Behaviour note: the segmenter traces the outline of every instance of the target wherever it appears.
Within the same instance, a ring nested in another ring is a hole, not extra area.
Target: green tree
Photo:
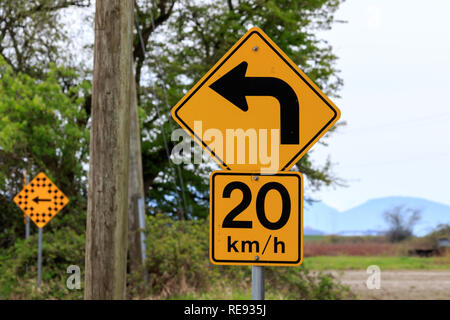
[[[166,23],[152,31],[150,39],[144,45],[148,52],[144,65],[147,75],[145,80],[140,77],[140,106],[144,109],[146,116],[143,120],[143,150],[144,184],[152,212],[163,211],[177,217],[186,218],[194,216],[205,217],[208,213],[207,207],[209,190],[207,178],[214,164],[204,165],[181,165],[177,168],[167,160],[163,134],[168,138],[171,131],[178,127],[170,118],[168,107],[174,105],[225,53],[250,27],[256,25],[262,28],[325,93],[331,96],[336,96],[342,83],[335,65],[337,57],[333,54],[331,46],[316,36],[316,31],[330,28],[334,21],[334,13],[342,1],[336,0],[264,0],[254,0],[202,2],[190,0],[177,1]],[[306,154],[297,164],[295,168],[306,175],[308,183],[308,190],[314,191],[323,186],[341,182],[332,174],[330,160],[323,167],[317,167]],[[169,142],[167,146],[170,151],[174,143]],[[146,9],[157,11],[156,5]]]
[[[66,50],[68,44],[71,40],[66,33],[67,29],[62,23],[61,16],[62,10],[73,6],[80,7],[87,7],[91,5],[91,0],[13,0],[0,0],[0,56],[12,67],[14,72],[23,72],[35,77],[43,77],[52,62],[61,65],[73,64],[71,61],[72,55],[77,53]]]
[[[60,224],[69,224],[76,230],[83,231],[85,224],[82,219],[83,213],[81,209],[85,207],[86,183],[86,173],[83,165],[87,159],[89,133],[86,128],[87,116],[83,108],[84,97],[90,88],[90,82],[85,82],[65,92],[58,82],[61,78],[77,77],[72,71],[59,68],[51,67],[42,80],[37,80],[24,73],[15,73],[10,65],[0,58],[0,192],[1,202],[11,202],[13,197],[22,188],[23,180],[22,170],[26,168],[32,179],[40,171],[46,172],[50,179],[59,186],[70,199],[73,205],[67,207],[66,213],[54,219]],[[9,210],[1,212],[2,231],[19,235],[23,234],[23,217],[17,207],[8,205]],[[52,220],[50,227],[55,224]]]
[[[203,165],[174,165],[168,159],[175,142],[170,141],[170,134],[177,126],[170,117],[169,110],[202,75],[253,25],[260,26],[327,95],[336,96],[342,84],[335,65],[337,59],[328,43],[316,36],[317,31],[331,28],[334,22],[334,14],[342,0],[238,0],[205,1],[183,0],[136,0],[136,15],[137,27],[134,35],[133,50],[141,127],[144,189],[150,213],[163,212],[181,219],[193,217],[206,217],[208,213],[208,176],[212,169],[217,167],[212,161]],[[83,56],[82,52],[69,52],[62,50],[70,40],[61,19],[62,10],[72,6],[82,7],[92,5],[92,0],[60,0],[18,1],[13,4],[9,1],[0,0],[0,54],[10,67],[13,74],[21,72],[28,75],[33,79],[46,79],[52,62],[72,66],[70,56]],[[77,105],[79,112],[76,122],[72,122],[74,131],[84,131],[89,124],[90,108],[89,76],[80,69],[77,77],[72,73],[56,72],[54,76],[67,100],[73,100],[72,90],[78,91],[83,100]],[[306,199],[312,198],[314,191],[325,185],[340,183],[333,174],[329,162],[319,168],[306,154],[294,167],[306,176]],[[84,148],[74,154],[83,161],[66,163],[73,168],[72,176],[83,177],[77,180],[85,182],[85,172],[78,170],[87,156]],[[35,152],[27,156],[38,162],[49,163],[41,152]],[[20,132],[24,128],[15,123],[4,130]],[[9,179],[15,179],[15,184],[20,184],[22,179],[18,172]],[[58,152],[53,158],[65,163]],[[50,136],[58,131],[50,130],[46,135]],[[54,137],[53,144],[59,143],[58,137]],[[77,185],[76,190],[83,190],[82,186]],[[84,209],[80,201],[79,210]],[[11,143],[5,138],[5,144]]]

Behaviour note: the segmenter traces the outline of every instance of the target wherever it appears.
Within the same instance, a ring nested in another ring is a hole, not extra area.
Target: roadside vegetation
[[[131,274],[128,279],[128,298],[133,299],[251,299],[251,266],[220,266],[212,265],[208,258],[209,242],[209,221],[204,219],[177,221],[162,214],[148,217],[146,232],[147,258],[143,269]],[[439,238],[446,236],[449,230],[448,226],[442,226],[425,237],[412,237],[408,241],[393,243],[383,236],[346,237],[332,236],[304,236],[304,263],[298,267],[266,267],[266,299],[352,299],[357,297],[347,287],[339,284],[328,270],[364,270],[371,265],[377,265],[383,270],[450,270],[450,254],[446,253],[440,256],[422,257],[408,255],[408,250],[413,247],[429,245]],[[81,276],[81,290],[67,290],[66,282],[69,276],[66,269],[71,265],[79,265],[82,272],[84,264],[84,236],[68,228],[62,228],[48,233],[44,233],[43,252],[43,275],[41,289],[36,289],[37,234],[33,233],[28,241],[18,239],[13,246],[0,250],[0,299],[83,299],[83,272]]]
[[[146,230],[147,258],[143,269],[128,276],[128,299],[251,299],[251,266],[216,266],[211,264],[208,257],[209,243],[209,222],[205,220],[191,220],[177,221],[162,214],[148,217]],[[69,275],[66,269],[71,265],[78,265],[83,271],[84,261],[84,236],[68,229],[61,229],[44,235],[43,250],[43,272],[41,289],[36,289],[37,234],[32,235],[27,241],[17,240],[14,246],[0,251],[0,299],[83,299],[83,274],[81,274],[81,290],[70,290],[65,286]],[[331,274],[311,272],[304,264],[298,267],[266,267],[266,299],[341,299],[354,297],[348,288],[337,283]]]
[[[450,256],[442,257],[432,257],[428,258],[420,257],[396,256],[347,256],[322,256],[312,257],[305,259],[304,266],[310,270],[317,270],[321,271],[332,270],[365,270],[372,265],[377,265],[382,270],[450,270]]]
[[[407,270],[416,269],[437,270],[446,269],[450,269],[450,248],[438,248],[437,243],[439,238],[450,238],[450,225],[440,225],[428,235],[424,237],[418,237],[410,236],[400,241],[392,241],[391,233],[384,236],[355,236],[351,237],[335,236],[305,236],[304,251],[304,263],[305,267],[311,270],[364,270],[371,265],[378,265],[381,269],[390,270],[396,270],[403,269]],[[423,251],[427,255],[420,255]]]

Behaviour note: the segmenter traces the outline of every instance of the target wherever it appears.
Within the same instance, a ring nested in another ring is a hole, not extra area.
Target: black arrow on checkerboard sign
[[[50,199],[39,199],[38,195],[37,197],[32,200],[37,204],[39,204],[40,200],[42,203],[42,201],[46,202],[50,202],[52,200]]]
[[[245,77],[248,65],[248,62],[244,61],[210,85],[211,88],[223,97],[246,113],[248,106],[246,96],[271,96],[276,98],[280,104],[280,144],[299,144],[299,102],[296,94],[289,84],[278,78],[270,77]]]

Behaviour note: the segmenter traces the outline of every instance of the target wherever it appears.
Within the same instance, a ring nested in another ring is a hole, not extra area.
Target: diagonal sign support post
[[[25,222],[25,239],[28,239],[30,235],[30,217],[29,219],[28,215],[24,214]],[[27,171],[25,170],[23,171],[24,179],[24,188],[28,183],[28,178]]]
[[[29,238],[30,234],[30,220],[29,216],[24,213],[25,225],[25,238],[26,240]],[[24,180],[24,188],[28,183],[28,177],[27,172],[24,168],[23,172]],[[25,267],[26,273],[28,273],[28,265],[27,263]]]
[[[299,266],[303,260],[303,177],[300,172],[289,171],[306,153],[340,118],[340,111],[320,89],[259,27],[249,29],[232,47],[193,87],[171,110],[172,117],[219,165],[224,171],[214,171],[210,177],[210,259],[213,264],[224,265],[252,265],[252,298],[257,300],[264,299],[264,266]]]

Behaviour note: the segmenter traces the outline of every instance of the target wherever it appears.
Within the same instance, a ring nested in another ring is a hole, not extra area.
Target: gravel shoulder
[[[364,270],[350,270],[338,271],[330,270],[323,273],[331,273],[339,281],[343,284],[349,286],[352,292],[356,294],[361,299],[395,299],[407,300],[426,299],[431,299],[435,300],[440,299],[450,300],[450,270],[381,270],[380,285],[380,289],[368,289],[367,280],[372,275]]]

